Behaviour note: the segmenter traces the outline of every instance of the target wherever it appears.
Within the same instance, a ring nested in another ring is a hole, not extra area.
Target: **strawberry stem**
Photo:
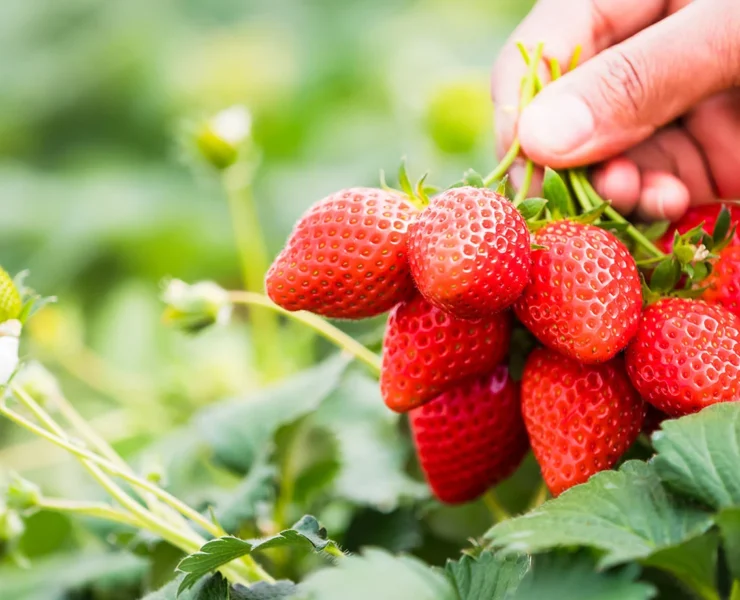
[[[511,517],[510,513],[502,505],[493,489],[489,489],[483,496],[483,500],[485,505],[493,517],[496,523],[504,521]]]
[[[527,511],[533,510],[538,507],[546,501],[549,491],[544,481],[541,481],[538,486],[528,506]]]
[[[253,292],[233,291],[229,293],[231,302],[268,308],[294,320],[306,325],[341,349],[347,352],[370,368],[376,375],[380,374],[382,361],[380,357],[353,338],[324,319],[307,311],[289,311],[275,304],[265,295]]]
[[[571,181],[575,181],[580,185],[594,207],[598,207],[606,203],[604,214],[614,222],[622,224],[626,226],[625,233],[637,244],[653,257],[657,259],[661,259],[667,256],[659,249],[638,230],[604,200],[596,191],[591,184],[583,171],[577,171],[571,177]]]
[[[515,138],[506,154],[496,168],[484,178],[484,187],[488,187],[503,177],[511,166],[518,155],[520,150],[520,146],[518,138]]]
[[[534,169],[534,163],[530,160],[526,160],[525,167],[524,178],[521,185],[514,198],[513,203],[516,207],[517,206],[526,199],[532,180]]]
[[[542,58],[544,47],[544,43],[539,43],[536,48],[533,59],[529,60],[529,55],[526,49],[523,45],[519,45],[522,53],[529,67],[520,99],[520,110],[530,103],[536,92],[539,80],[537,72],[537,67]],[[515,137],[510,148],[499,164],[488,176],[484,178],[484,186],[488,187],[496,181],[505,175],[517,157],[521,149],[518,137]],[[528,184],[522,185],[525,197],[531,182],[531,174],[530,172]],[[528,159],[526,168],[534,168],[529,166],[530,161]]]

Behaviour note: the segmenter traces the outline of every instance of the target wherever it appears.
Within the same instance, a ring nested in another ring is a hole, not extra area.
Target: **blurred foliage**
[[[394,551],[410,551],[438,565],[491,524],[482,504],[448,509],[427,501],[411,460],[403,421],[379,409],[376,387],[357,369],[336,373],[337,386],[320,369],[337,369],[331,361],[317,366],[324,389],[279,413],[252,438],[242,434],[238,460],[220,451],[204,425],[222,414],[242,414],[234,425],[250,425],[250,414],[303,387],[311,371],[261,391],[245,319],[189,337],[161,324],[160,281],[169,276],[188,281],[211,279],[228,289],[239,289],[241,278],[228,209],[219,182],[192,162],[177,142],[185,124],[238,102],[248,106],[254,117],[254,139],[263,156],[255,184],[260,223],[272,257],[279,249],[297,217],[315,200],[346,185],[377,185],[379,168],[393,172],[404,154],[414,174],[430,169],[432,182],[453,182],[469,166],[485,172],[494,162],[487,75],[497,51],[532,2],[519,0],[160,0],[36,0],[2,0],[0,10],[0,262],[11,274],[29,268],[33,288],[60,300],[37,315],[24,342],[23,354],[39,359],[61,379],[64,390],[96,428],[143,471],[161,465],[169,489],[200,508],[215,502],[228,525],[247,534],[274,526],[270,507],[288,468],[295,501],[279,507],[288,523],[310,507],[340,542],[355,549],[368,543]],[[150,560],[119,550],[129,532],[101,523],[40,512],[28,522],[21,548],[37,565],[32,572],[3,564],[0,588],[16,600],[70,598],[130,600],[166,582],[179,555],[155,539],[131,546]],[[85,499],[103,495],[66,456],[0,421],[0,471],[17,470],[41,483],[45,493]],[[291,329],[293,372],[323,358],[333,350],[308,333]],[[516,507],[526,500],[535,465],[529,460],[501,492],[502,501]],[[281,576],[300,576],[319,559],[277,552],[267,557]],[[341,326],[370,344],[378,344],[383,318]],[[56,589],[43,583],[64,574]]]

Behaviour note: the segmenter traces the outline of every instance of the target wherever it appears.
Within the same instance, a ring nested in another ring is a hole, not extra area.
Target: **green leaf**
[[[572,221],[584,224],[593,224],[602,216],[609,206],[606,202],[602,202],[600,205],[588,211],[570,219]],[[610,229],[613,225],[621,225],[618,223],[612,223],[609,225]]]
[[[657,455],[652,461],[655,471],[668,486],[716,510],[740,505],[740,420],[740,403],[721,403],[710,406],[695,414],[678,419],[663,422],[661,430],[652,435],[652,439]]]
[[[740,580],[740,508],[730,508],[722,511],[715,517],[715,521],[719,527],[722,538],[727,564],[734,579]]]
[[[607,572],[597,572],[590,558],[582,554],[576,555],[554,554],[555,555],[538,556],[533,559],[533,566],[516,592],[508,598],[513,600],[646,600],[655,597],[657,590],[649,584],[635,581],[640,572],[636,564]]]
[[[526,556],[519,556],[507,557],[497,556],[489,551],[484,551],[479,557],[474,558],[465,554],[459,561],[448,561],[445,568],[447,575],[455,587],[460,600],[503,600],[510,597],[510,593],[516,590],[529,568],[531,560]]]
[[[338,444],[339,472],[332,485],[334,495],[360,505],[375,507],[385,511],[393,510],[402,499],[419,499],[427,497],[430,493],[425,485],[411,478],[404,470],[410,453],[408,442],[398,427],[400,416],[387,409],[382,401],[377,382],[359,370],[353,369],[347,372],[334,392],[324,401],[314,417],[314,422],[332,433]]]
[[[247,475],[224,501],[219,502],[215,511],[217,519],[226,532],[236,532],[242,524],[255,518],[259,504],[273,503],[274,495],[274,482],[276,474],[276,470],[274,466],[267,464],[264,454],[257,459]]]
[[[272,440],[275,433],[280,427],[294,421],[315,410],[339,383],[341,375],[348,363],[347,357],[337,355],[314,367],[243,398],[224,401],[206,408],[196,415],[195,422],[199,431],[213,448],[215,459],[230,468],[243,473],[247,472],[257,457]]]
[[[656,241],[664,236],[670,226],[671,222],[667,220],[663,220],[661,221],[656,221],[641,229],[643,236],[647,238],[650,241]]]
[[[401,161],[398,174],[399,181],[399,185],[402,191],[411,197],[414,197],[414,191],[411,183],[409,179],[407,170],[406,165],[406,158],[404,157]]]
[[[293,582],[286,580],[281,580],[274,583],[260,582],[254,584],[248,587],[238,584],[233,586],[230,600],[280,600],[293,598],[299,588]]]
[[[673,289],[680,278],[681,272],[681,268],[679,262],[672,257],[669,257],[659,262],[652,275],[650,281],[650,288],[655,291],[669,291]]]
[[[520,203],[517,207],[525,220],[535,219],[547,205],[548,201],[542,198],[529,198]]]
[[[725,205],[722,205],[715,224],[712,234],[712,240],[714,244],[718,244],[726,238],[731,226],[731,216],[729,211]]]
[[[198,593],[194,595],[194,600],[230,600],[229,582],[219,573],[215,573],[204,582]]]
[[[310,575],[300,584],[298,597],[304,600],[394,600],[459,600],[454,588],[445,575],[429,567],[415,558],[405,556],[396,557],[381,550],[368,548],[360,555],[353,555],[343,559],[336,567],[321,570]]]
[[[549,167],[546,167],[543,183],[543,194],[549,203],[549,207],[551,211],[556,218],[567,216],[573,214],[571,207],[573,206],[573,201],[564,181],[558,173]]]
[[[196,552],[184,558],[178,566],[178,571],[186,574],[179,587],[179,593],[189,589],[197,581],[206,574],[240,557],[256,551],[289,546],[299,547],[321,551],[331,548],[338,549],[336,543],[326,538],[326,532],[314,517],[307,515],[299,520],[293,527],[267,538],[244,540],[231,536],[226,536],[208,541]]]
[[[482,188],[484,185],[483,177],[479,173],[472,169],[470,169],[464,173],[463,178],[465,185]]]
[[[146,561],[127,552],[105,552],[98,549],[94,551],[75,552],[35,558],[31,569],[21,570],[13,566],[0,566],[0,598],[11,600],[67,600],[73,591],[78,593],[85,590],[94,583],[99,587],[124,589],[138,585],[146,570]]]
[[[698,508],[687,505],[663,488],[657,475],[649,465],[638,461],[628,461],[617,471],[605,471],[597,474],[584,484],[576,486],[531,512],[496,525],[485,536],[494,546],[503,547],[509,552],[521,552],[536,553],[567,546],[584,546],[596,548],[603,552],[598,565],[603,568],[624,562],[648,557],[659,550],[679,544],[706,531],[712,525],[710,516]]]
[[[658,568],[672,574],[692,590],[701,591],[701,598],[711,598],[711,594],[716,588],[717,558],[719,541],[716,532],[711,531],[701,536],[697,537],[677,546],[659,551],[643,561],[644,565]]]

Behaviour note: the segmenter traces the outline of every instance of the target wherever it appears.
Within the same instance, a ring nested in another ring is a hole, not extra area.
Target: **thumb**
[[[604,51],[544,89],[521,114],[518,129],[523,151],[535,162],[557,168],[593,163],[617,154],[650,136],[657,128],[673,120],[705,97],[740,83],[740,3],[735,0],[698,0],[624,42]]]

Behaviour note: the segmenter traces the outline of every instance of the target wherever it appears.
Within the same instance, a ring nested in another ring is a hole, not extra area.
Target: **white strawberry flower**
[[[246,107],[242,105],[235,105],[216,114],[210,121],[210,128],[213,133],[222,140],[234,146],[241,144],[251,134],[252,118],[250,113]]]
[[[176,324],[189,331],[197,331],[213,324],[224,324],[229,321],[233,307],[228,292],[212,281],[203,281],[191,285],[177,279],[172,279],[167,285],[163,294],[163,299],[167,306],[165,313],[165,319],[169,322]]]
[[[709,250],[701,243],[696,249],[694,256],[694,261],[697,262],[702,261],[708,258],[710,254]]]
[[[19,363],[19,344],[22,327],[21,322],[16,319],[11,319],[0,324],[0,386],[6,385],[17,368]]]

